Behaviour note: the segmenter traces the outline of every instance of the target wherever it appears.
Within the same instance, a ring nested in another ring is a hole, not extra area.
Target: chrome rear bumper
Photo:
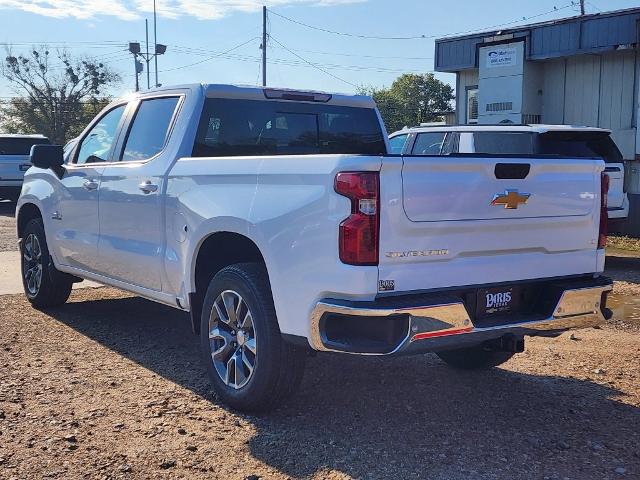
[[[510,335],[523,336],[547,335],[552,336],[567,330],[600,325],[606,321],[604,313],[605,309],[606,294],[612,290],[612,281],[600,279],[597,285],[564,289],[550,315],[538,316],[515,315],[503,323],[487,326],[475,325],[464,304],[459,298],[417,306],[384,306],[368,303],[363,305],[332,300],[319,301],[311,314],[311,333],[310,344],[315,350],[368,355],[384,355],[416,353],[460,348]],[[328,339],[323,324],[328,315],[335,315],[346,320],[350,318],[375,319],[382,317],[394,317],[390,322],[403,319],[402,335],[397,337],[398,341],[383,350],[353,347]]]

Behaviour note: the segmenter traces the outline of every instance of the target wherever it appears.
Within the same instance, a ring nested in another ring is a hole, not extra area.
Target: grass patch
[[[608,237],[607,246],[620,249],[625,250],[640,252],[640,238],[636,238],[632,237],[612,235]]]

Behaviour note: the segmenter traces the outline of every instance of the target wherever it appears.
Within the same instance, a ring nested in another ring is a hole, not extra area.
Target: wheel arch
[[[210,234],[203,238],[193,256],[194,260],[191,271],[191,282],[194,291],[190,293],[190,315],[193,333],[200,334],[200,319],[204,297],[209,284],[214,275],[227,266],[238,263],[249,262],[260,263],[266,266],[264,256],[257,244],[247,236],[239,233],[228,231],[219,231]]]
[[[23,238],[24,229],[29,222],[30,221],[35,218],[44,218],[40,209],[35,203],[28,202],[24,203],[20,206],[16,216],[16,221],[17,235],[19,239]]]

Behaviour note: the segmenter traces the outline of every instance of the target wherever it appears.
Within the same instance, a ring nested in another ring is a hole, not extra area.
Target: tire
[[[58,271],[54,266],[48,250],[42,218],[31,219],[25,228],[21,244],[21,266],[22,280],[25,294],[29,302],[36,308],[44,308],[62,305],[67,301],[71,292],[72,284],[71,278],[67,275]]]
[[[250,412],[263,412],[276,408],[295,392],[302,378],[307,350],[284,342],[278,324],[267,274],[264,266],[254,263],[241,263],[224,268],[214,276],[209,285],[204,300],[201,318],[201,351],[212,385],[220,400],[236,410]]]
[[[476,370],[487,369],[498,366],[506,362],[513,357],[514,353],[510,352],[498,351],[490,349],[482,345],[472,347],[459,349],[439,352],[436,354],[446,363],[455,368],[466,370]]]

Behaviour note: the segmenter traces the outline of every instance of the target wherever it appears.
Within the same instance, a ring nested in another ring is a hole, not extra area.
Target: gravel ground
[[[15,203],[4,201],[0,201],[0,251],[13,251],[17,250],[17,243],[15,225],[15,220],[14,216],[15,212]]]
[[[0,297],[0,478],[15,479],[57,478],[206,478],[223,479],[290,478],[339,479],[345,478],[524,479],[640,479],[640,337],[633,331],[608,327],[584,330],[555,339],[529,339],[526,351],[494,371],[470,373],[453,371],[431,355],[391,359],[322,355],[310,358],[301,391],[286,407],[262,417],[237,414],[220,405],[210,390],[197,354],[197,342],[183,313],[108,288],[74,291],[71,304],[45,313],[32,310],[20,295]]]
[[[320,479],[367,478],[376,479],[640,479],[640,260],[615,255],[607,260],[607,273],[617,281],[611,303],[616,315],[609,326],[566,334],[557,339],[529,339],[526,351],[500,368],[487,372],[458,372],[447,367],[434,356],[381,359],[323,355],[310,358],[300,392],[288,405],[266,416],[251,416],[235,413],[220,405],[211,390],[197,353],[197,342],[183,313],[109,288],[74,291],[69,305],[43,313],[33,310],[20,295],[0,297],[0,479],[160,478],[255,479],[307,478]],[[0,203],[0,250],[15,250],[13,208]]]

